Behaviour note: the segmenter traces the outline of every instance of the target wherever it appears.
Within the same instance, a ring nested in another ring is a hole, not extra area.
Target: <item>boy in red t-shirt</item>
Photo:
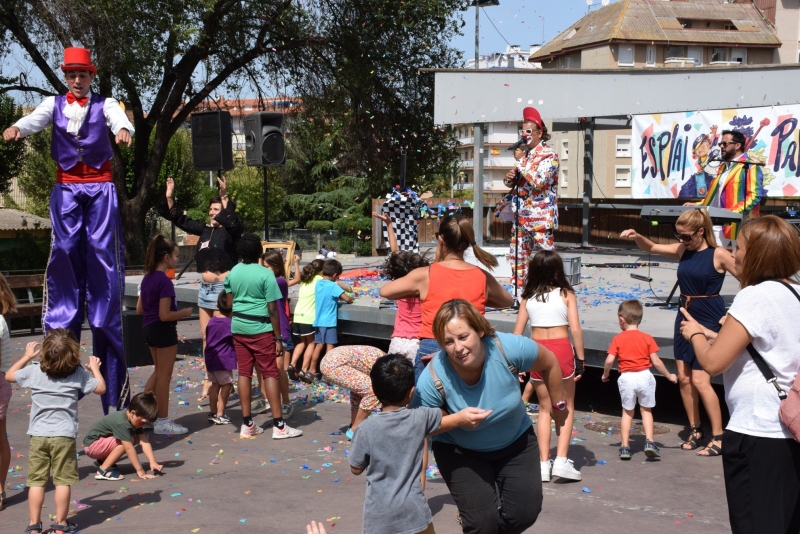
[[[640,331],[638,327],[642,320],[643,310],[641,303],[637,300],[626,300],[620,304],[618,311],[619,325],[622,332],[613,338],[609,348],[602,379],[606,383],[609,379],[609,374],[615,359],[618,359],[618,366],[620,374],[618,381],[623,410],[621,425],[621,445],[618,456],[623,460],[631,459],[629,439],[636,403],[639,402],[646,439],[644,451],[648,458],[659,458],[660,451],[653,441],[653,420],[652,409],[655,405],[655,379],[650,371],[652,365],[672,383],[677,383],[677,376],[669,372],[657,354],[659,348],[652,336]]]

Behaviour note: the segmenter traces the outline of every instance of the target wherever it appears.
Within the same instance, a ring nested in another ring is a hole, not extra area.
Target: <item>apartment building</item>
[[[723,0],[621,0],[588,13],[529,57],[529,61],[541,63],[542,69],[614,69],[627,70],[668,68],[679,69],[710,68],[735,69],[750,65],[797,62],[800,21],[800,0],[727,1]],[[630,198],[631,168],[631,130],[624,116],[615,120],[597,122],[594,134],[594,157],[593,198]],[[546,121],[553,135],[550,143],[561,157],[560,196],[570,198],[580,197],[583,193],[583,126],[576,121],[571,123]],[[785,50],[780,34],[790,44]],[[714,88],[698,87],[697,91],[708,91]]]

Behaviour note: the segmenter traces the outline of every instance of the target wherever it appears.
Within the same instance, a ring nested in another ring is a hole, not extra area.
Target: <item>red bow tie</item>
[[[89,97],[87,96],[80,98],[75,97],[73,93],[69,92],[66,95],[66,99],[68,104],[71,104],[77,101],[82,108],[88,101]]]

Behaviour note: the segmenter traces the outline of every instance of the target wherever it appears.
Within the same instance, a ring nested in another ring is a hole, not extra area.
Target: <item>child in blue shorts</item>
[[[351,304],[354,300],[353,296],[346,294],[345,291],[352,292],[352,287],[337,281],[342,272],[342,264],[333,258],[324,263],[322,271],[323,279],[318,282],[315,289],[315,298],[316,302],[315,319],[313,325],[315,333],[315,344],[326,344],[326,351],[331,351],[338,342],[337,325],[339,299]],[[311,371],[314,377],[314,381],[319,381],[322,377],[318,370],[318,359],[311,362]],[[315,374],[313,369],[317,369]]]

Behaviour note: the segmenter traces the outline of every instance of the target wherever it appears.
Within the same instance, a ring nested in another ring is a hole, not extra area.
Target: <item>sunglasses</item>
[[[699,231],[699,229],[694,232],[690,234],[681,234],[676,232],[675,235],[676,238],[681,241],[690,241]]]
[[[440,232],[435,232],[434,234],[436,239],[438,239],[440,236],[441,235]]]
[[[519,131],[519,135],[521,136],[526,135],[530,135],[534,132],[536,131],[536,132],[540,131],[537,129],[520,129]]]
[[[722,142],[718,143],[718,146],[722,148],[724,148],[729,145],[734,144],[739,144],[741,143],[730,141],[732,142]]]

